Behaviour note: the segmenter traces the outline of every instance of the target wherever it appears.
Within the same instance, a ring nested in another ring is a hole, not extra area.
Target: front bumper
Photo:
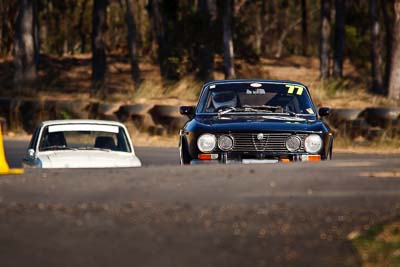
[[[224,154],[218,154],[218,157],[213,157],[214,159],[199,159],[201,158],[207,158],[205,157],[200,157],[200,155],[198,159],[193,159],[189,164],[264,164],[277,163],[282,162],[280,163],[301,162],[314,162],[322,160],[321,155],[309,154],[300,154],[284,155],[267,157],[249,158],[231,158]],[[215,155],[217,154],[212,154]]]

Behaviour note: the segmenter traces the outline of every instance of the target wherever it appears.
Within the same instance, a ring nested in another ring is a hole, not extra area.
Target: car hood
[[[194,119],[195,127],[206,131],[211,128],[213,132],[222,132],[226,131],[235,132],[258,132],[262,131],[271,132],[275,131],[280,132],[321,132],[325,126],[321,120],[307,120],[294,117],[272,116],[226,116],[222,117],[214,116],[207,116]]]
[[[38,152],[38,159],[40,162],[42,168],[101,168],[124,167],[137,167],[141,166],[141,162],[134,154],[130,153],[107,151],[86,151],[88,150],[78,151],[65,150],[61,151],[54,151]]]

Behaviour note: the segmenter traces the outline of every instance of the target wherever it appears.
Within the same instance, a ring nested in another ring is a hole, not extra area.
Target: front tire
[[[327,160],[331,160],[332,159],[333,149],[333,137],[330,143],[329,150],[327,156]]]
[[[183,165],[187,165],[191,163],[192,158],[191,158],[188,150],[186,141],[182,139],[181,141],[180,150],[180,164]]]

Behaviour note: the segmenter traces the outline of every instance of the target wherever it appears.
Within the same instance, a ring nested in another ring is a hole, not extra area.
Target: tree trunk
[[[107,93],[105,87],[105,75],[107,67],[106,56],[105,44],[104,37],[105,39],[106,23],[106,12],[108,1],[106,0],[94,0],[93,6],[92,35],[92,95],[99,94],[102,98],[106,97]]]
[[[232,32],[232,20],[233,6],[232,4],[233,0],[225,0],[223,10],[223,32],[224,54],[224,61],[225,75],[225,79],[231,79],[235,78],[234,57],[234,52]]]
[[[274,5],[270,2],[266,3],[266,1],[262,1],[261,6],[261,13],[263,14],[262,21],[262,29],[261,50],[261,55],[265,55],[268,53],[272,43],[271,39],[269,35],[267,35],[268,31],[271,29],[271,25],[273,24],[271,20],[271,14],[275,14],[274,12],[270,12],[271,6]]]
[[[289,18],[289,2],[286,0],[282,0],[279,4],[277,26],[277,38],[275,54],[275,58],[281,58],[283,51],[284,45],[284,41],[288,33],[287,25],[289,21],[288,16]]]
[[[5,6],[2,0],[0,0],[0,21],[1,25],[0,32],[0,56],[3,56],[3,53],[5,49],[4,40],[4,36],[6,32],[5,33],[6,16],[5,17],[6,11]]]
[[[395,0],[394,5],[394,14],[393,37],[392,54],[391,67],[391,71],[389,84],[388,93],[389,98],[393,99],[398,100],[400,99],[400,0]]]
[[[384,74],[383,89],[386,95],[387,93],[387,89],[389,85],[389,81],[391,68],[392,44],[393,38],[392,39],[393,25],[393,21],[391,17],[389,15],[387,10],[388,4],[391,9],[393,5],[393,0],[388,0],[390,1],[383,1],[382,5],[381,6],[384,19],[385,29],[385,44],[386,48],[385,61],[385,67]]]
[[[200,39],[200,43],[198,49],[198,55],[199,61],[198,59],[199,67],[198,76],[201,80],[206,81],[213,80],[214,62],[214,53],[212,48],[210,45],[211,39],[210,41],[210,36],[206,36],[206,30],[203,35]],[[213,13],[214,8],[209,5],[214,5],[216,4],[214,0],[198,0],[198,12],[200,13],[200,17],[205,20],[203,25],[208,29],[212,26],[212,21],[217,17]]]
[[[284,45],[284,42],[289,34],[290,33],[300,24],[302,20],[300,19],[298,20],[293,22],[292,24],[286,25],[285,29],[282,30],[280,34],[280,36],[277,43],[277,51],[275,56],[276,58],[280,58],[282,54]]]
[[[19,5],[19,13],[16,22],[15,28],[14,51],[14,63],[15,67],[14,80],[15,89],[18,94],[34,94],[34,83],[37,78],[37,73],[38,47],[37,38],[35,35],[37,32],[37,19],[35,16],[38,14],[35,12],[36,6],[35,0],[20,0]]]
[[[134,15],[134,3],[132,3],[132,0],[125,0],[126,7],[126,11],[125,18],[128,30],[128,45],[129,53],[131,64],[131,72],[132,80],[137,88],[140,84],[140,72],[138,60],[136,40],[136,36],[137,32],[135,20]]]
[[[4,56],[8,54],[10,34],[10,31],[8,27],[7,22],[10,21],[9,12],[9,5],[3,2],[5,1],[1,0],[0,1],[0,14],[1,18],[0,41],[0,51],[1,55],[0,56]]]
[[[259,13],[258,11],[256,15],[255,14],[256,28],[254,33],[255,35],[255,51],[258,57],[261,56],[262,45],[263,33],[263,21],[265,13],[264,3],[260,3]]]
[[[343,61],[344,57],[345,39],[345,12],[346,14],[345,7],[345,0],[335,0],[335,31],[334,54],[334,61],[333,78],[343,78]]]
[[[67,22],[68,20],[69,19],[67,14],[65,14],[64,15],[62,19],[63,23],[62,27],[63,27],[64,36],[63,41],[62,55],[65,56],[69,55],[70,53],[69,54],[70,49],[69,44],[69,40],[70,36],[69,31],[69,26]],[[67,11],[65,12],[67,13]]]
[[[320,24],[321,22],[320,29],[320,77],[324,79],[330,77],[330,34],[331,30],[330,23],[330,1],[326,0],[321,0],[321,9]]]
[[[34,48],[35,54],[35,61],[36,67],[37,69],[39,65],[40,47],[40,34],[39,29],[38,10],[38,2],[35,0],[33,5],[34,11],[33,23],[34,31],[34,42],[35,50]]]
[[[302,24],[301,22],[302,28],[302,52],[303,56],[307,56],[308,54],[308,42],[309,44],[308,37],[308,30],[307,11],[307,1],[305,0],[301,0],[301,4],[302,20]]]
[[[372,88],[371,88],[374,93],[382,94],[383,86],[382,65],[382,61],[381,54],[382,50],[380,36],[380,30],[379,15],[378,4],[377,0],[369,0],[369,10],[371,22],[371,66],[372,84]]]
[[[81,9],[79,13],[79,20],[78,25],[77,25],[81,43],[80,51],[81,53],[85,53],[86,51],[86,34],[84,30],[84,19],[86,11],[88,0],[84,0],[82,3]]]
[[[41,23],[39,28],[39,32],[40,40],[48,40],[48,27],[47,23]],[[49,46],[48,42],[44,41],[45,42],[41,44],[40,47],[42,50],[45,55],[48,51],[49,53]],[[43,12],[47,12],[47,9],[46,11]]]
[[[165,30],[166,24],[162,13],[161,6],[161,0],[150,0],[149,3],[150,17],[151,15],[153,29],[156,36],[158,47],[158,60],[160,67],[160,73],[163,78],[167,78],[168,76],[167,66],[166,66],[168,55],[166,40],[166,35]]]

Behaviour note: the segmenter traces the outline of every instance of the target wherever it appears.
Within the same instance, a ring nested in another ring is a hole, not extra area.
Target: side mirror
[[[28,157],[33,158],[37,157],[36,156],[35,151],[34,149],[28,149],[27,153]]]
[[[180,109],[180,113],[181,115],[185,115],[189,117],[190,118],[192,118],[194,116],[195,112],[195,106],[181,106]]]
[[[319,108],[319,109],[318,113],[320,117],[328,116],[330,113],[330,108],[326,107],[323,107]]]

